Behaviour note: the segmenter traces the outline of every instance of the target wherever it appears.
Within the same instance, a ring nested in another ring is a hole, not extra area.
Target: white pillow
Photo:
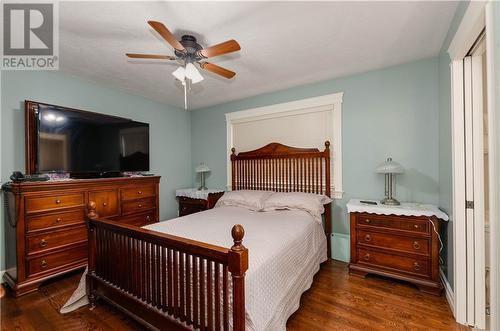
[[[215,207],[226,206],[237,206],[247,208],[251,210],[257,211],[261,211],[263,209],[264,201],[274,193],[269,191],[247,190],[238,190],[232,191],[225,192],[223,196],[219,199],[215,206]]]
[[[265,200],[263,208],[264,211],[268,211],[284,209],[293,210],[305,210],[317,219],[321,219],[321,215],[324,211],[324,205],[333,202],[328,196],[311,193],[297,192],[279,192],[273,194]]]

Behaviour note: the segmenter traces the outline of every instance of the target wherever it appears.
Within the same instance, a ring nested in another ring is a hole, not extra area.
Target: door
[[[485,235],[486,227],[488,223],[488,143],[487,135],[486,60],[486,47],[483,33],[479,38],[469,53],[464,59],[464,95],[465,171],[465,211],[467,275],[467,324],[483,330],[486,326],[487,287],[486,280],[487,265],[486,260],[486,252],[490,249],[486,246]]]

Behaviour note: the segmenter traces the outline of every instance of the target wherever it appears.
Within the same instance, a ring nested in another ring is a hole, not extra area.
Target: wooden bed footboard
[[[145,325],[164,330],[198,329],[203,330],[229,330],[230,326],[236,331],[245,330],[245,273],[248,268],[248,251],[242,244],[245,229],[240,225],[236,225],[232,228],[233,246],[229,249],[201,242],[148,230],[99,218],[95,210],[95,202],[90,202],[88,206],[88,238],[89,255],[87,281],[87,293],[92,308],[95,304],[95,300],[99,298],[109,302]]]

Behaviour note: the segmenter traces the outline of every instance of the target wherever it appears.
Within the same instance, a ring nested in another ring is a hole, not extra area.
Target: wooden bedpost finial
[[[233,148],[235,147],[231,148],[231,154],[234,155],[235,155],[235,148]]]
[[[234,244],[231,248],[231,250],[237,251],[241,251],[245,249],[245,248],[242,243],[242,242],[244,235],[244,229],[242,225],[238,224],[234,225],[231,232]]]
[[[325,145],[326,149],[329,149],[330,145],[330,141],[326,140],[328,141],[325,141]]]
[[[96,211],[96,203],[93,201],[89,201],[88,206],[88,212],[87,217],[90,219],[97,219],[98,217],[98,215]]]

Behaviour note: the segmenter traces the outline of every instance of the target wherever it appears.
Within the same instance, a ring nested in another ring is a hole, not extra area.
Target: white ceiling
[[[227,80],[203,71],[205,80],[195,86],[190,96],[190,108],[199,108],[300,85],[367,71],[434,56],[438,54],[457,6],[457,2],[414,2],[146,2],[60,2],[60,70],[98,83],[117,88],[174,106],[183,107],[183,91],[171,74],[177,65],[164,62],[126,59],[125,52],[173,54],[173,49],[146,24],[148,20],[162,21],[178,38],[185,33],[196,35],[203,47],[235,38],[243,48],[240,52],[211,59],[212,62],[237,72],[235,78]]]

